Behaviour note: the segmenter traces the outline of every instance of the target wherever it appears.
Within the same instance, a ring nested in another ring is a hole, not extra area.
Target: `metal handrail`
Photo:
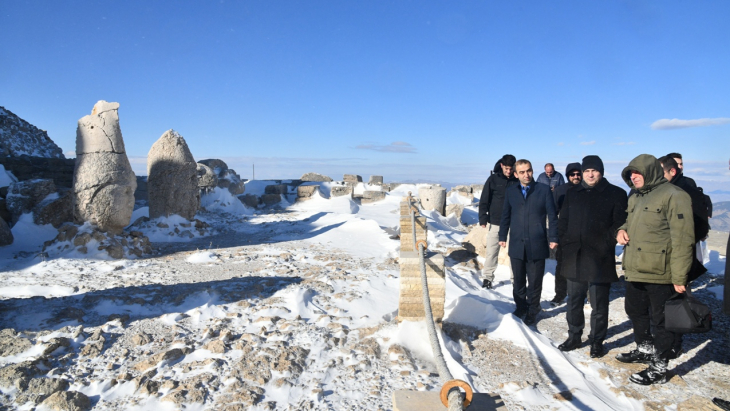
[[[426,247],[425,242],[416,242],[415,212],[411,203],[411,194],[409,191],[408,201],[410,208],[410,212],[412,228],[413,244],[414,250],[418,253],[423,294],[423,298],[427,329],[437,368],[442,384],[446,384],[454,380],[443,355],[436,331],[430,300],[424,255]],[[458,387],[452,387],[448,392],[448,411],[463,411],[464,401],[463,395]]]

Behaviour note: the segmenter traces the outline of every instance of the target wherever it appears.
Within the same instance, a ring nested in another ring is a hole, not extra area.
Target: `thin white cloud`
[[[616,142],[618,143],[614,143],[614,145],[624,146],[625,145],[632,145],[637,144],[634,142]]]
[[[559,146],[563,146],[566,144],[563,142],[558,142],[557,145]]]
[[[373,150],[373,151],[395,153],[416,153],[416,149],[417,148],[406,142],[398,141],[392,143],[388,145],[364,144],[356,146],[356,149]]]
[[[660,119],[651,124],[651,128],[655,130],[669,130],[673,129],[719,125],[730,124],[730,118],[722,117],[720,118],[706,118],[690,120],[674,119]]]
[[[593,141],[580,142],[581,145],[593,145],[597,142],[593,140]]]

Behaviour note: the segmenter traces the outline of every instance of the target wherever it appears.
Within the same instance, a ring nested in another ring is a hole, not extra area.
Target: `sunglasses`
[[[579,172],[573,172],[568,175],[570,176],[581,176],[581,173]]]

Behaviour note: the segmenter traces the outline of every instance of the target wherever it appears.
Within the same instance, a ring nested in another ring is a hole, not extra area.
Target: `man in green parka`
[[[627,221],[617,232],[617,242],[625,247],[623,261],[626,283],[625,310],[632,323],[637,350],[617,356],[618,361],[651,363],[648,368],[629,377],[632,382],[645,385],[666,382],[667,365],[675,334],[664,329],[664,304],[673,294],[684,292],[688,273],[692,265],[692,248],[695,241],[691,199],[685,191],[669,183],[664,176],[662,167],[654,156],[643,154],[632,160],[622,172],[622,178],[637,193],[629,198]],[[651,348],[650,320],[655,332]]]

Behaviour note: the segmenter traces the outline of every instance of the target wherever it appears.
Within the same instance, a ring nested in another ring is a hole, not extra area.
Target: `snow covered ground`
[[[346,197],[330,198],[326,182],[312,200],[261,210],[247,209],[221,191],[202,199],[206,210],[195,217],[210,226],[209,235],[174,241],[152,223],[145,233],[157,247],[154,256],[122,260],[70,253],[54,257],[39,254],[41,244],[57,234],[51,226],[38,227],[25,217],[12,229],[17,243],[0,249],[0,391],[0,408],[32,410],[49,381],[62,382],[63,390],[84,393],[93,409],[134,410],[248,410],[390,410],[394,390],[440,390],[440,384],[423,322],[397,322],[398,290],[398,204],[408,191],[417,192],[416,185],[402,185],[378,202],[361,205]],[[548,261],[542,303],[544,309],[536,326],[528,327],[514,317],[509,267],[498,267],[495,290],[481,290],[477,260],[447,258],[446,314],[440,338],[452,375],[470,382],[477,392],[499,393],[508,409],[594,410],[701,409],[712,396],[730,398],[728,318],[720,310],[725,258],[712,251],[707,273],[694,286],[695,294],[714,309],[715,328],[711,333],[685,336],[685,354],[670,363],[673,377],[665,386],[641,387],[627,381],[630,374],[644,368],[615,362],[614,355],[633,348],[630,325],[623,309],[623,284],[613,286],[607,347],[611,353],[600,359],[590,359],[587,347],[565,354],[556,348],[566,337],[565,306],[554,308],[546,301],[554,297],[553,261]],[[459,249],[468,229],[454,217],[427,212],[429,249],[448,255]],[[474,225],[477,212],[471,201],[454,193],[447,202],[466,204],[461,221]],[[173,217],[163,222],[170,227],[180,223]],[[264,186],[252,181],[247,193]],[[138,209],[133,219],[145,215],[145,209]]]

